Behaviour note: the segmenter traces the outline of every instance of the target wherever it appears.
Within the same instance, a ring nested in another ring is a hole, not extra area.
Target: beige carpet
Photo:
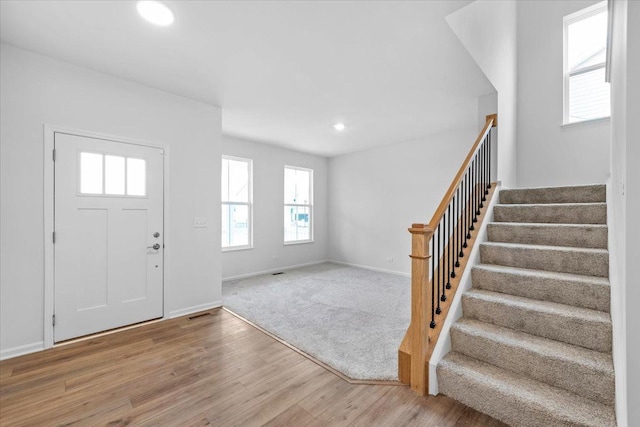
[[[481,264],[472,269],[472,288],[462,296],[463,317],[453,325],[451,332],[451,351],[437,367],[439,391],[506,423],[516,426],[615,426],[615,385],[611,353],[612,331],[609,309],[610,295],[605,196],[605,186],[593,186],[504,190],[499,193],[500,203],[494,207],[494,223],[487,224],[488,241],[480,245]]]
[[[223,302],[224,306],[277,336],[290,344],[341,372],[350,378],[360,380],[397,380],[397,351],[410,321],[410,278],[335,264],[327,263],[308,267],[285,271],[277,276],[269,274],[223,283]]]

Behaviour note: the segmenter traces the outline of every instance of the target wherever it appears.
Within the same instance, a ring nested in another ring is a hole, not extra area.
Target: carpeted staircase
[[[481,263],[472,269],[472,288],[462,296],[463,317],[451,327],[451,351],[437,367],[439,391],[476,409],[513,426],[615,426],[614,403],[614,373],[611,353],[612,331],[609,309],[609,292],[605,186],[600,186],[569,187],[503,190],[494,209],[494,222],[487,225],[488,242],[480,244]]]

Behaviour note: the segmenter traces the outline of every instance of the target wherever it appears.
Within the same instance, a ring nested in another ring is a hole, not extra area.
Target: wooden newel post
[[[428,390],[428,380],[427,357],[429,353],[429,317],[432,301],[430,297],[429,274],[429,261],[430,257],[428,245],[433,233],[426,224],[413,224],[409,231],[412,236],[412,252],[410,256],[412,261],[411,281],[412,285],[411,322],[411,330],[409,339],[411,344],[411,387],[414,392],[420,395],[426,395]]]

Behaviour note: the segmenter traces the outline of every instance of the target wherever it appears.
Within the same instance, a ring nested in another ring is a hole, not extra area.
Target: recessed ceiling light
[[[346,125],[343,123],[339,122],[339,123],[334,124],[334,129],[337,131],[344,131],[346,129]]]
[[[167,26],[173,23],[174,19],[173,12],[164,4],[158,1],[147,0],[143,0],[137,2],[137,10],[142,17],[153,24],[161,26]]]

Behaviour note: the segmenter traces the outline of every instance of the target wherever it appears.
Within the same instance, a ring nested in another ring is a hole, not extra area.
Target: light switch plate
[[[206,218],[194,218],[194,228],[206,228],[208,227],[207,220]]]

